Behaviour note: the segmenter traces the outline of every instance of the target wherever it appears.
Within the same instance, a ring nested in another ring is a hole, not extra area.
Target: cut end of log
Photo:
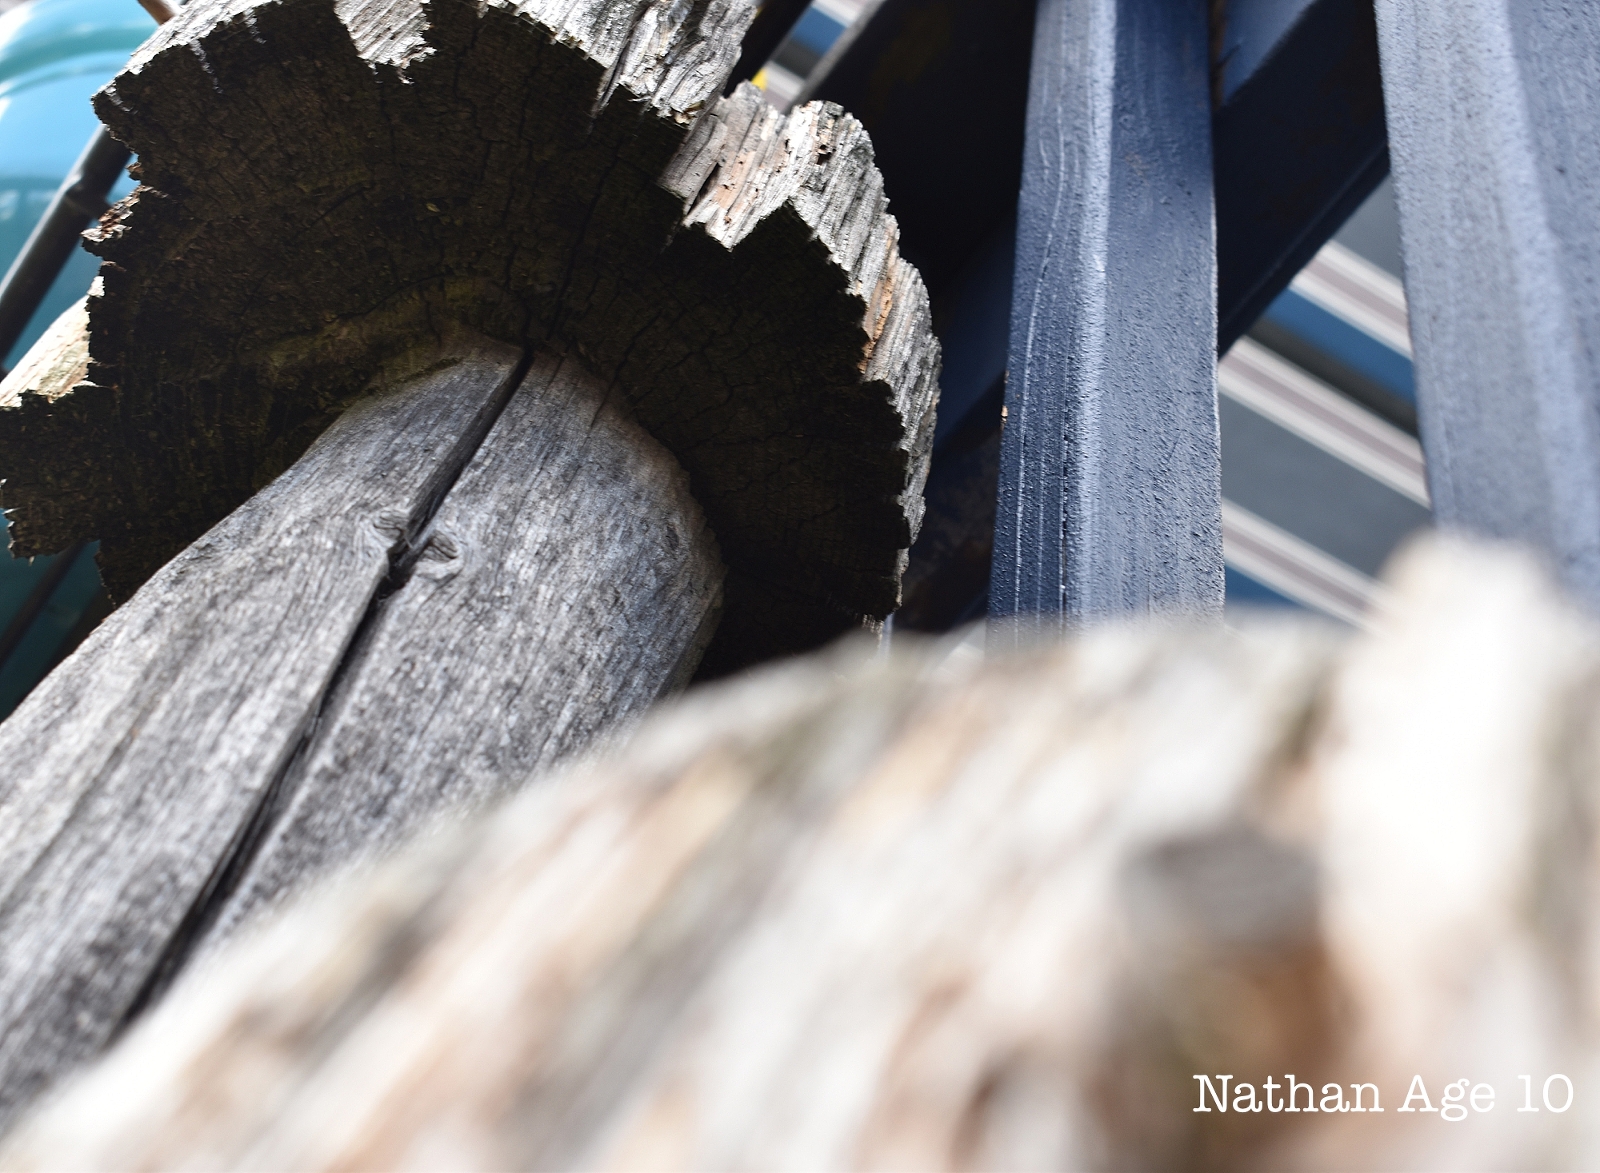
[[[754,7],[743,0],[676,3],[419,0],[197,0],[160,28],[95,103],[109,127],[137,153],[140,186],[89,234],[103,272],[88,305],[88,373],[19,405],[0,404],[0,459],[20,553],[49,552],[78,537],[100,538],[107,588],[123,599],[162,564],[290,465],[401,351],[450,321],[521,346],[560,345],[618,388],[638,420],[684,466],[729,565],[728,617],[706,659],[713,673],[810,646],[895,609],[906,552],[918,528],[937,388],[938,352],[921,278],[902,259],[865,132],[837,108],[817,104],[781,117],[749,86],[718,98]]]

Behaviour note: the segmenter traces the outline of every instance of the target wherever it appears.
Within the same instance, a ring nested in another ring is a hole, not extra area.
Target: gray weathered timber
[[[1219,613],[1223,592],[1219,441],[1215,386],[1215,266],[1205,5],[1164,0],[1044,0],[1038,5],[1016,257],[1005,425],[990,600],[992,615],[1038,614],[1047,625],[1115,614],[1181,610]]]
[[[1419,421],[1435,515],[1440,524],[1530,544],[1549,557],[1570,589],[1600,607],[1600,280],[1600,9],[1593,4],[1534,0],[1377,0],[1391,156],[1399,205],[1418,392]]]
[[[138,1002],[187,918],[225,871],[253,816],[314,724],[321,701],[392,563],[477,447],[509,392],[520,352],[503,344],[457,338],[445,352],[418,356],[424,371],[353,406],[295,466],[172,561],[36,689],[0,730],[0,1042],[0,1118],[10,1114],[66,1064],[101,1047]]]
[[[350,656],[305,750],[282,782],[281,807],[215,926],[220,935],[327,869],[399,838],[428,812],[489,801],[647,706],[691,675],[716,625],[724,573],[712,535],[676,461],[633,420],[617,394],[570,359],[540,352],[518,390],[430,524],[410,578],[387,600]]]

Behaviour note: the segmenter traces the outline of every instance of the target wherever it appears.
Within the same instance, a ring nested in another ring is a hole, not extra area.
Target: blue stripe
[[[1303,609],[1301,604],[1229,565],[1225,569],[1225,589],[1226,605],[1232,605],[1286,607]]]
[[[812,6],[806,10],[789,35],[791,39],[814,51],[820,56],[828,50],[845,30],[845,24]]]
[[[95,556],[98,542],[84,549],[5,663],[0,666],[0,719],[10,714],[55,662],[65,641],[93,599],[101,583]],[[17,587],[31,588],[44,572],[51,559],[41,558],[30,561],[10,558],[6,552],[0,550],[0,575],[7,588],[5,609],[0,614],[0,629],[7,623],[24,600],[16,595]]]
[[[1292,290],[1287,290],[1271,303],[1263,318],[1275,325],[1290,331],[1354,371],[1374,381],[1412,405],[1416,404],[1413,365],[1408,358],[1346,320],[1331,313]]]

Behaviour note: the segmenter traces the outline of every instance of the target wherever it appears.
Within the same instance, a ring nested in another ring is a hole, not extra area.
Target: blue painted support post
[[[1442,525],[1533,545],[1546,555],[1571,590],[1600,608],[1600,171],[1600,5],[1549,0],[1378,0],[1377,11],[1392,160],[1401,218],[1421,431],[1435,516]]]
[[[1037,614],[1045,628],[1120,614],[1179,611],[1220,614],[1223,596],[1219,443],[1215,387],[1216,277],[1205,0],[1039,0],[1034,42],[1015,270],[1008,381],[990,605],[992,617]]]

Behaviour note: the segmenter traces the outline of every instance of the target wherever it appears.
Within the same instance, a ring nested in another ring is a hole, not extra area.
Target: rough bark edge
[[[730,251],[781,208],[789,208],[816,234],[864,307],[862,382],[880,385],[902,423],[908,477],[902,499],[914,541],[920,525],[935,422],[940,357],[926,288],[919,273],[898,254],[899,233],[874,162],[870,138],[860,122],[833,103],[812,102],[786,115],[774,110],[755,87],[744,83],[696,122],[690,137],[661,178],[662,185],[686,201],[684,227],[700,228]]]

